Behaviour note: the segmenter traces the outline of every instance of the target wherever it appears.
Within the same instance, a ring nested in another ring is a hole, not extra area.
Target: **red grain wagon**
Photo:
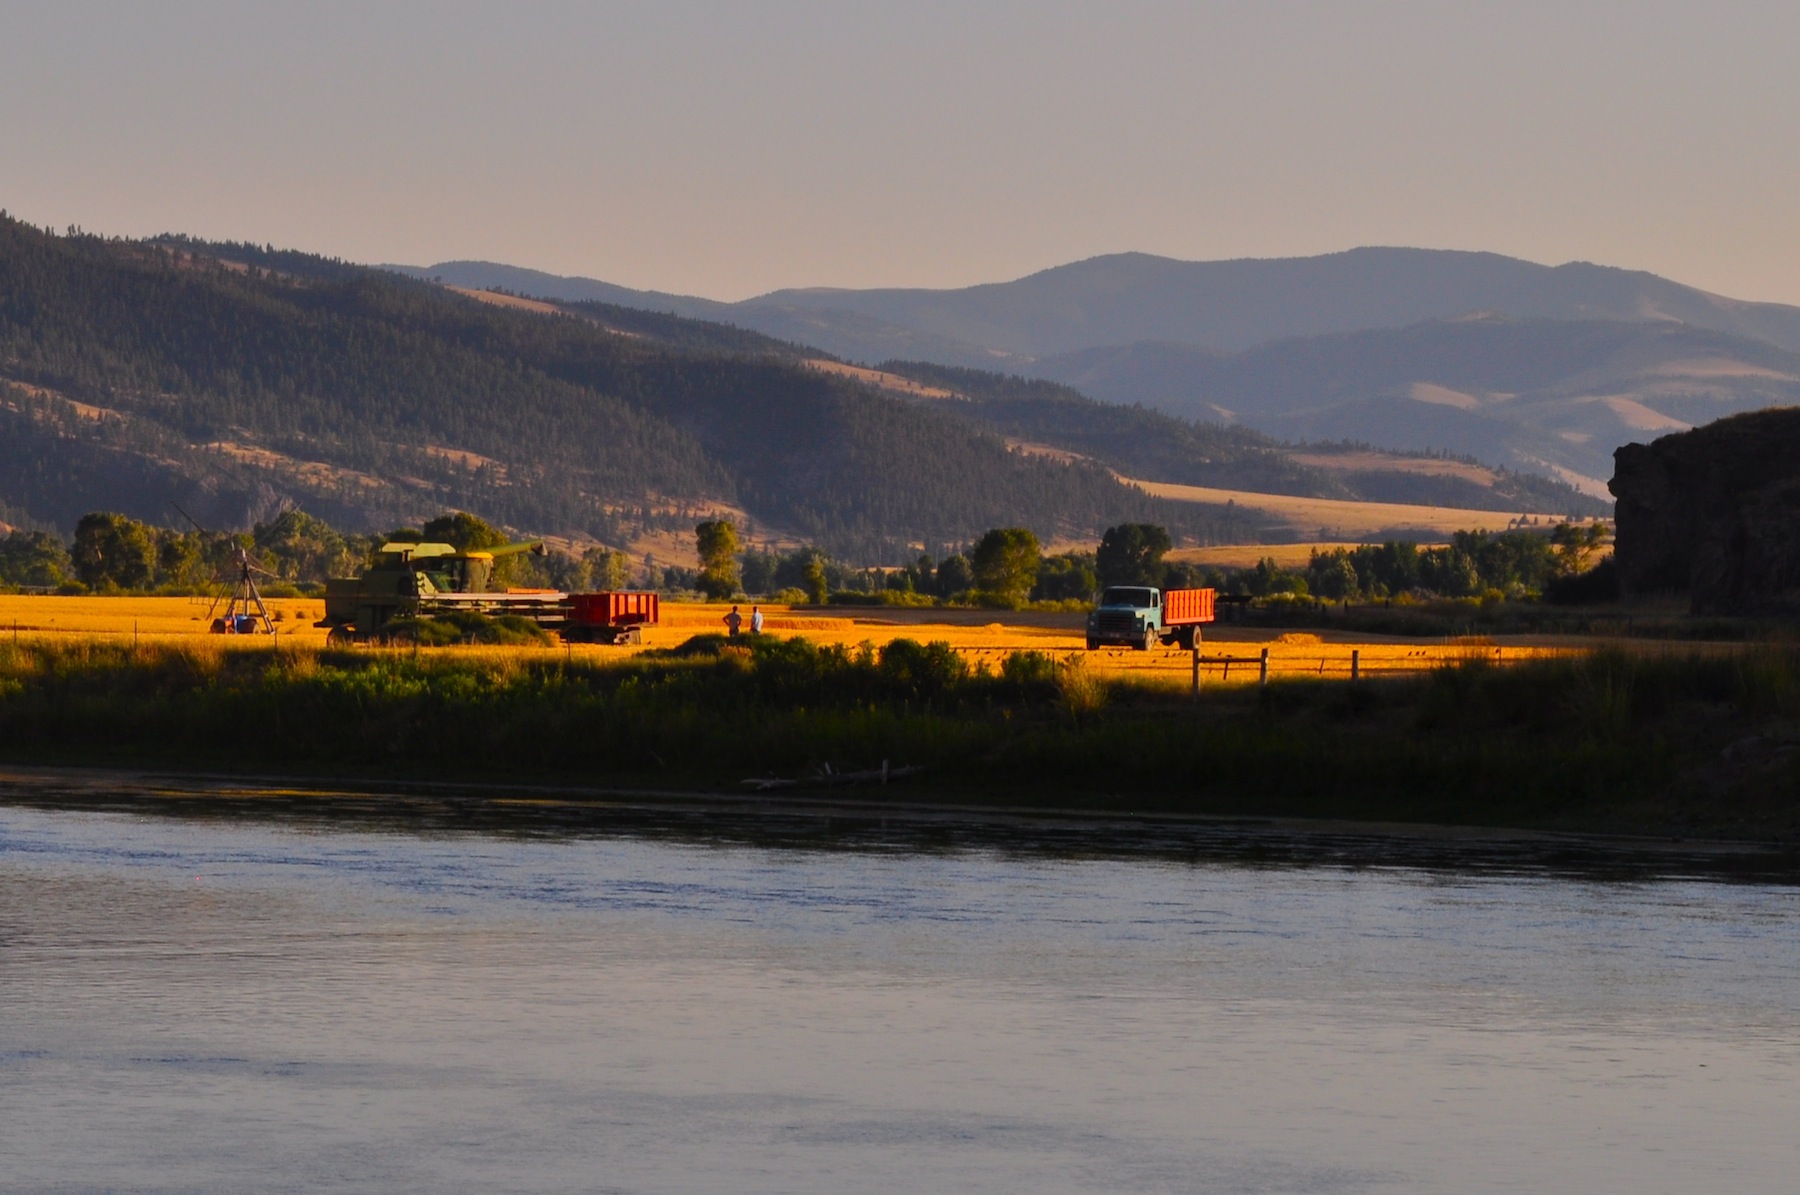
[[[560,633],[569,642],[641,643],[641,627],[659,622],[659,595],[651,592],[609,591],[607,592],[570,594],[567,599],[568,617]]]

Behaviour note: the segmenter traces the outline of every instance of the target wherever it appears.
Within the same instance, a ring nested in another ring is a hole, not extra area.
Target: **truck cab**
[[[1155,586],[1125,585],[1106,587],[1087,621],[1086,640],[1089,651],[1106,644],[1146,650],[1159,643],[1193,649],[1200,637],[1200,625],[1213,620],[1214,590],[1206,589],[1163,590]]]

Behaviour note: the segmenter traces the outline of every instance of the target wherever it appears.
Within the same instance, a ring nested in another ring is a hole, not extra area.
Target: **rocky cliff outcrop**
[[[1622,595],[1688,592],[1695,612],[1800,611],[1800,408],[1779,408],[1732,416],[1694,430],[1660,438],[1649,445],[1628,444],[1615,451],[1615,473],[1609,487],[1617,500],[1615,555]]]

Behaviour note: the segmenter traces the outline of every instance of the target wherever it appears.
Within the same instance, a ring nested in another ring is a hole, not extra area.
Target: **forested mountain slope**
[[[1367,451],[1367,445],[1287,445],[1249,427],[1229,425],[1207,410],[1190,420],[1138,406],[1099,402],[1067,386],[1041,379],[911,361],[888,361],[875,371],[848,368],[807,346],[771,339],[744,329],[594,301],[554,305],[505,293],[464,291],[491,303],[573,312],[609,328],[674,345],[759,353],[858,377],[908,398],[925,398],[943,414],[999,434],[1024,451],[1054,458],[1091,460],[1122,476],[1138,479],[1301,496],[1514,511],[1603,514],[1608,503],[1541,474],[1485,467],[1473,461],[1441,461]]]
[[[0,413],[0,503],[66,527],[80,511],[104,507],[167,522],[178,502],[209,522],[238,525],[295,502],[349,527],[392,526],[456,505],[519,530],[623,542],[646,527],[691,522],[693,509],[723,503],[857,559],[897,556],[907,543],[959,543],[994,525],[1026,524],[1047,538],[1091,534],[1116,521],[1155,519],[1195,542],[1239,534],[1231,514],[1150,499],[1089,462],[1063,463],[1009,450],[1002,438],[945,412],[804,366],[792,350],[705,327],[654,326],[640,313],[603,327],[597,312],[565,317],[505,308],[381,271],[254,246],[60,236],[0,218]]]
[[[807,303],[755,299],[734,303],[656,291],[635,290],[594,279],[560,275],[487,261],[450,261],[426,267],[391,265],[379,267],[409,276],[477,290],[497,289],[572,304],[590,303],[662,313],[735,326],[784,341],[804,343],[847,359],[870,362],[891,358],[917,359],[987,369],[1025,360],[962,341],[955,336],[926,333],[865,314]]]

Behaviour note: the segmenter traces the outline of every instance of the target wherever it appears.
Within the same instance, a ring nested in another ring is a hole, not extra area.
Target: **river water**
[[[0,807],[0,1188],[8,1191],[833,1192],[1787,1192],[1800,1177],[1800,890],[1774,885],[1038,854],[996,848],[823,850],[633,835],[515,835]]]

